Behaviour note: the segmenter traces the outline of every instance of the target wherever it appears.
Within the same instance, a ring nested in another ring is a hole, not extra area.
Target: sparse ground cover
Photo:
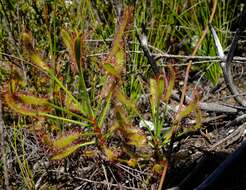
[[[245,132],[245,60],[245,28],[243,20],[246,14],[244,2],[238,1],[202,1],[192,0],[170,1],[88,1],[9,1],[1,0],[0,53],[0,87],[1,91],[0,108],[1,158],[0,167],[0,187],[4,189],[164,189],[177,186],[181,189],[194,189],[230,155],[244,142]],[[234,166],[233,177],[229,175],[228,183],[212,185],[220,189],[245,188],[245,164],[238,161],[242,167]],[[245,154],[236,153],[242,159]]]

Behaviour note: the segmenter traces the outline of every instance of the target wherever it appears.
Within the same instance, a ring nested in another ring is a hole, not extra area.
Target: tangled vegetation
[[[179,81],[184,81],[187,88],[188,76],[199,75],[199,80],[207,79],[213,84],[217,84],[222,73],[218,59],[205,61],[201,65],[197,60],[185,76],[183,71],[188,61],[181,56],[216,56],[217,50],[212,36],[208,30],[209,22],[215,27],[221,43],[224,48],[229,44],[230,30],[237,19],[240,8],[240,1],[203,1],[191,0],[169,1],[156,0],[152,1],[100,1],[96,0],[72,1],[9,1],[1,0],[0,13],[1,17],[0,36],[1,34],[0,69],[1,99],[3,109],[1,129],[3,151],[0,166],[0,184],[7,189],[15,185],[21,189],[50,189],[60,187],[49,184],[49,179],[44,180],[40,172],[35,170],[39,160],[48,160],[49,166],[55,167],[62,163],[66,169],[73,164],[73,159],[86,159],[110,165],[120,164],[152,174],[137,183],[136,187],[150,189],[152,184],[161,189],[169,166],[175,139],[183,135],[200,128],[202,124],[202,114],[199,102],[203,96],[198,88],[191,90],[192,98],[184,107],[182,98],[176,110],[171,108],[171,97],[178,89],[184,97],[188,92],[179,86]],[[12,183],[14,179],[6,175],[6,155],[14,158],[13,165],[20,174],[16,183]],[[119,171],[110,171],[117,174],[112,183],[125,183]],[[29,158],[33,147],[38,148],[34,162]],[[184,124],[187,117],[194,119],[194,123]],[[178,54],[181,58],[173,56]],[[69,173],[69,169],[64,172]]]

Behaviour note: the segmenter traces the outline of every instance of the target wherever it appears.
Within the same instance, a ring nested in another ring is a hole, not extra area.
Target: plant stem
[[[8,173],[7,158],[6,160],[7,156],[5,150],[6,150],[5,147],[5,136],[4,125],[2,113],[2,102],[0,98],[0,128],[1,142],[0,146],[2,151],[1,152],[1,156],[2,156],[1,160],[3,161],[4,179],[5,185],[6,190],[10,190],[11,189],[9,185],[9,177]]]
[[[183,87],[182,94],[179,106],[179,111],[181,110],[184,100],[185,94],[187,89],[187,85],[188,81],[189,73],[192,63],[192,60],[190,60],[187,66],[186,72],[185,75],[184,85]],[[207,24],[204,31],[203,32],[200,39],[199,40],[196,45],[195,48],[192,53],[192,56],[195,56],[199,48],[209,29],[209,24]],[[217,0],[214,0],[213,5],[212,12],[209,19],[209,23],[211,23],[214,17],[217,5]]]

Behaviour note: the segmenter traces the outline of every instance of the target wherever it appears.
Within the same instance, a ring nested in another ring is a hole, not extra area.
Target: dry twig
[[[232,61],[234,56],[238,41],[239,35],[240,31],[241,33],[242,27],[241,27],[244,17],[245,19],[246,13],[246,6],[244,6],[244,8],[242,12],[241,13],[239,25],[239,28],[237,29],[231,44],[231,46],[227,56],[225,56],[223,49],[220,43],[219,39],[215,30],[211,24],[211,29],[216,46],[218,54],[222,62],[220,64],[222,69],[225,82],[228,88],[234,97],[234,98],[239,104],[240,105],[246,107],[246,100],[242,99],[239,95],[239,92],[234,83],[232,75],[231,66]]]
[[[2,156],[1,160],[3,161],[3,168],[4,174],[5,186],[6,190],[10,190],[11,189],[9,185],[9,177],[8,172],[7,159],[5,143],[5,134],[3,118],[2,109],[2,102],[0,97],[0,130],[1,140],[0,144],[1,150],[1,158]]]

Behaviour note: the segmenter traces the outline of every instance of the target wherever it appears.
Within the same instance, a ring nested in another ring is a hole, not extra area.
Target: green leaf
[[[175,72],[172,66],[168,66],[169,71],[170,75],[170,79],[168,84],[166,93],[164,97],[164,100],[167,104],[169,100],[173,90],[175,82],[176,77]]]
[[[81,38],[79,35],[75,40],[74,46],[75,56],[78,69],[81,70]]]
[[[24,46],[28,52],[33,53],[35,51],[32,43],[32,39],[31,35],[25,32],[23,34],[22,32],[21,38],[24,45]]]
[[[198,105],[198,99],[199,101],[198,97],[195,97],[193,101],[189,103],[189,105],[182,109],[177,115],[175,119],[177,123],[178,122],[179,123],[182,119],[183,118],[188,116],[191,112],[196,110]]]
[[[136,148],[142,148],[146,145],[147,141],[147,138],[146,137],[140,129],[135,127],[128,127],[126,130],[127,134],[128,134],[127,138],[129,139],[128,144],[136,146]]]
[[[81,135],[81,133],[80,132],[77,132],[67,135],[62,136],[55,140],[54,140],[53,144],[55,148],[63,148],[69,145],[79,138]]]
[[[136,105],[125,95],[124,95],[122,91],[118,89],[116,89],[116,92],[117,100],[127,107],[127,108],[131,108],[134,112],[139,114],[137,108],[136,110]]]
[[[112,64],[108,63],[104,63],[103,65],[104,69],[108,72],[107,73],[116,77],[119,77],[120,76],[120,72],[118,72]]]
[[[138,159],[132,158],[131,159],[127,161],[128,166],[133,167],[131,168],[136,168],[138,163],[137,160]]]
[[[157,81],[154,79],[150,79],[150,101],[152,114],[155,114],[157,110],[158,96],[157,85]]]
[[[8,91],[3,94],[6,104],[14,111],[21,114],[31,116],[37,116],[38,112],[37,110],[35,111],[18,102],[16,102],[16,98],[13,97],[13,94],[9,93],[11,92],[8,92]]]
[[[81,45],[82,41],[81,36],[80,34],[75,40],[74,45],[73,43],[74,49],[75,58],[77,66],[79,73],[79,89],[82,100],[82,106],[80,107],[83,114],[86,116],[94,117],[94,114],[92,109],[89,95],[87,91],[87,88],[85,82],[83,71],[81,65],[81,60],[82,56],[81,47],[82,49]],[[69,38],[66,36],[69,34],[65,34],[65,38]],[[66,43],[68,43],[67,41]]]
[[[37,113],[39,117],[40,116],[47,117],[53,119],[60,120],[65,122],[72,123],[82,126],[86,126],[87,127],[91,125],[88,123],[84,123],[80,121],[76,120],[70,119],[67,118],[54,115],[42,112],[41,113]],[[91,120],[88,121],[91,122]]]
[[[101,128],[103,124],[103,122],[106,116],[108,111],[109,111],[111,103],[110,105],[111,102],[112,94],[111,92],[107,98],[106,103],[106,104],[103,109],[102,112],[99,117],[98,127]]]
[[[123,35],[127,28],[128,24],[132,21],[133,11],[133,7],[129,6],[124,10],[123,16],[121,17],[119,25],[117,26],[117,30],[115,35],[112,47],[112,49],[109,55],[109,59],[111,57],[115,57],[116,60],[116,64],[124,65],[125,63],[125,53],[123,47],[124,43],[123,39]]]
[[[38,98],[34,96],[23,95],[23,94],[15,92],[16,93],[11,93],[11,86],[12,82],[10,79],[4,86],[4,91],[3,96],[7,105],[14,111],[21,114],[31,116],[41,116],[39,115],[43,112],[49,112],[51,111],[49,107],[47,106],[48,104],[48,99]]]
[[[164,76],[162,75],[160,75],[157,81],[157,82],[158,98],[157,96],[158,100],[159,102],[163,94],[165,86]]]
[[[64,43],[66,46],[66,47],[70,53],[72,52],[72,48],[71,44],[72,40],[68,32],[63,29],[61,31],[61,35]]]
[[[122,16],[118,25],[117,28],[112,44],[112,48],[107,58],[104,63],[108,63],[115,67],[114,69],[115,71],[107,65],[105,69],[108,69],[110,73],[118,77],[119,77],[119,74],[122,73],[126,60],[125,55],[124,45],[124,41],[123,37],[124,33],[127,29],[127,27],[132,20],[133,12],[133,7],[129,6],[124,10],[123,16]]]
[[[116,161],[118,159],[120,151],[119,148],[113,148],[115,149],[111,148],[110,148],[105,145],[103,146],[103,150],[106,156],[109,161]]]
[[[160,174],[158,175],[162,174],[163,170],[163,165],[159,164],[154,164],[153,168],[152,166],[152,171],[155,173]]]
[[[47,64],[44,63],[40,56],[36,53],[34,48],[32,44],[32,38],[30,34],[26,33],[22,33],[22,40],[26,50],[27,50],[29,56],[34,63],[40,68],[47,72],[51,71],[50,70]]]
[[[50,69],[47,64],[45,64],[40,56],[36,53],[31,54],[31,52],[29,55],[33,62],[38,66],[45,71],[50,72]]]
[[[127,127],[128,124],[129,126],[129,121],[122,107],[118,106],[116,106],[115,109],[115,113],[117,121],[120,127],[121,125],[122,129],[123,131],[125,127]]]
[[[128,144],[136,146],[136,148],[142,148],[145,144],[146,146],[147,139],[142,130],[137,127],[132,126],[126,114],[123,109],[119,106],[118,105],[115,109],[117,122],[118,124],[117,128],[120,132],[122,136],[123,136],[128,140]]]
[[[68,156],[74,152],[79,148],[86,146],[91,145],[95,143],[95,141],[91,141],[86,143],[80,144],[76,144],[78,145],[71,146],[67,148],[63,151],[62,151],[51,158],[53,160],[60,160],[67,157]]]
[[[81,147],[80,144],[77,145],[69,147],[60,153],[57,154],[50,159],[54,160],[60,160],[68,156],[74,152],[79,148]]]
[[[18,95],[21,100],[26,104],[35,105],[48,105],[49,101],[48,103],[48,99],[44,98],[41,98],[29,95],[20,94]]]
[[[75,74],[78,70],[77,66],[78,64],[76,60],[75,51],[75,37],[71,37],[68,32],[62,29],[61,34],[63,41],[64,42],[66,47],[68,51],[70,56],[71,68],[73,74]],[[78,36],[77,33],[76,36]]]
[[[176,119],[177,122],[180,122],[182,119],[183,118],[187,116],[193,111],[194,111],[196,106],[194,102],[191,102],[189,105],[184,108],[177,114]]]

